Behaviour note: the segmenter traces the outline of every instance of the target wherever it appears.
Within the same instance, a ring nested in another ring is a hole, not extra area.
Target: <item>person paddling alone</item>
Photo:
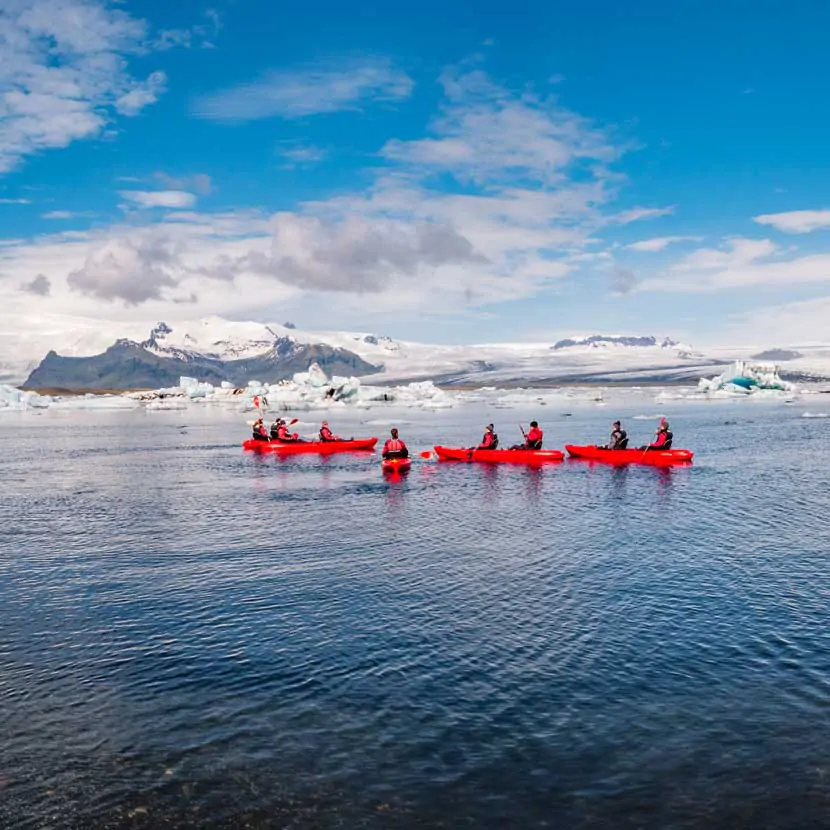
[[[622,429],[620,421],[615,421],[612,425],[612,429],[609,443],[606,447],[606,449],[613,450],[623,450],[627,448],[628,440],[626,430]]]
[[[390,432],[391,438],[386,441],[383,448],[382,455],[383,459],[404,458],[409,458],[409,452],[405,443],[399,439],[399,434],[397,428],[392,428]]]
[[[486,426],[485,431],[480,444],[474,449],[485,450],[497,450],[499,441],[497,434],[495,433],[493,423]]]
[[[260,416],[253,424],[252,435],[253,439],[259,441],[268,441],[269,439],[263,420]]]

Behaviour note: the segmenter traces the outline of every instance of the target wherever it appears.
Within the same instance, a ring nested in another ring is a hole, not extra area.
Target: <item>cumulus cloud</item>
[[[29,294],[41,297],[49,296],[51,292],[51,281],[43,274],[38,274],[34,279],[29,282],[25,282],[20,285],[20,290]]]
[[[269,218],[250,212],[211,214],[194,211],[193,177],[164,173],[154,176],[167,190],[122,190],[122,198],[140,207],[170,208],[144,225],[97,227],[76,236],[60,235],[32,245],[14,246],[8,253],[13,273],[46,273],[53,281],[55,299],[88,310],[102,301],[159,306],[194,301],[199,313],[230,313],[231,309],[262,308],[262,298],[273,304],[288,298],[321,304],[316,295],[337,293],[336,313],[370,314],[457,313],[460,309],[528,298],[588,266],[585,249],[596,244],[595,234],[615,220],[605,211],[620,182],[607,167],[621,152],[602,129],[550,100],[500,86],[480,72],[453,72],[444,74],[445,106],[430,128],[428,148],[420,139],[388,145],[367,189],[301,205]],[[316,148],[292,146],[297,161],[308,160]],[[454,146],[468,147],[455,164],[448,160]],[[161,236],[167,243],[147,241],[149,233]],[[481,174],[487,186],[470,186]]]
[[[701,237],[685,236],[663,236],[639,241],[625,246],[627,249],[640,252],[659,252],[676,243],[687,241],[699,241]]]
[[[276,71],[268,73],[257,80],[201,97],[194,103],[193,111],[198,116],[210,120],[242,122],[277,117],[288,119],[357,108],[362,104],[372,101],[397,101],[409,97],[413,87],[413,80],[387,58],[367,58],[342,61],[326,61],[294,71]]]
[[[142,208],[190,208],[197,202],[195,195],[187,192],[174,190],[157,191],[121,190],[118,195]]]
[[[767,214],[754,217],[756,223],[773,227],[781,232],[795,234],[805,234],[819,229],[830,228],[830,210],[802,210],[772,214]]]
[[[171,240],[162,236],[150,235],[139,239],[125,238],[112,239],[89,252],[82,267],[68,274],[67,283],[71,290],[108,301],[121,300],[130,305],[137,305],[152,299],[161,299],[165,289],[175,288],[178,283],[179,254]]]
[[[4,0],[0,5],[0,91],[0,174],[13,169],[27,156],[44,150],[65,147],[77,140],[92,138],[101,133],[116,113],[132,117],[157,100],[164,90],[167,79],[161,71],[151,72],[145,80],[137,80],[130,72],[127,58],[147,51],[149,36],[148,24],[104,0]]]
[[[326,222],[316,217],[300,217],[288,212],[275,215],[273,222],[274,237],[271,255],[256,254],[249,256],[238,266],[252,271],[272,275],[282,282],[309,290],[324,291],[377,292],[386,287],[398,277],[416,275],[423,268],[437,268],[444,265],[466,263],[484,263],[486,259],[474,250],[470,242],[450,227],[427,224],[413,225],[390,221],[368,221],[354,216],[337,224]]]

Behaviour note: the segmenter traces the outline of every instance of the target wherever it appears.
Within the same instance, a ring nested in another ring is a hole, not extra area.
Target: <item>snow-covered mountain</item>
[[[30,385],[67,386],[79,383],[87,387],[98,377],[98,386],[133,387],[156,383],[156,378],[185,374],[213,381],[225,379],[240,383],[253,372],[268,375],[257,380],[274,380],[305,369],[312,360],[328,364],[330,374],[373,374],[373,383],[427,378],[457,384],[545,383],[561,381],[620,382],[691,380],[717,372],[718,367],[733,360],[752,357],[758,349],[710,349],[702,351],[669,338],[620,334],[593,334],[539,343],[500,343],[450,347],[394,340],[380,333],[362,332],[305,331],[292,325],[231,321],[218,317],[174,323],[114,323],[74,318],[39,318],[29,323],[16,319],[14,330],[28,332],[21,336],[8,334],[12,326],[0,326],[0,380],[22,383],[33,373]],[[785,375],[830,377],[830,347],[814,347],[808,350],[778,349],[767,354],[780,355]],[[141,363],[143,375],[131,374],[125,367],[126,362]],[[64,358],[95,359],[67,362]]]

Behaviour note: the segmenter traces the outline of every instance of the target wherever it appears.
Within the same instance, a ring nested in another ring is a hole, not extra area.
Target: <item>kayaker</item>
[[[268,441],[269,438],[261,416],[253,423],[252,435],[253,439],[259,441]]]
[[[270,438],[275,441],[278,440],[278,432],[280,424],[284,423],[284,420],[278,417],[272,424],[270,428]]]
[[[405,443],[399,439],[399,434],[397,428],[392,428],[390,432],[391,438],[386,441],[383,448],[382,455],[383,459],[402,458],[409,458],[409,452]]]
[[[628,441],[627,432],[623,429],[622,429],[620,421],[615,421],[612,425],[612,429],[609,444],[604,448],[611,450],[623,450],[627,448]]]
[[[319,437],[321,442],[333,442],[343,440],[338,436],[333,434],[329,427],[328,422],[324,421],[321,426]]]
[[[538,422],[534,420],[530,422],[530,428],[528,432],[525,436],[525,443],[512,446],[510,450],[538,450],[542,449],[544,432],[538,427]]]
[[[659,424],[654,442],[640,449],[647,450],[667,450],[671,449],[673,438],[673,434],[670,430],[668,421],[663,417]]]
[[[282,443],[299,443],[302,441],[297,434],[293,434],[288,431],[288,426],[283,419],[279,419],[279,423],[278,427],[276,440]]]
[[[487,450],[494,450],[498,448],[499,439],[494,430],[494,424],[490,424],[486,426],[484,434],[480,444],[474,449]]]

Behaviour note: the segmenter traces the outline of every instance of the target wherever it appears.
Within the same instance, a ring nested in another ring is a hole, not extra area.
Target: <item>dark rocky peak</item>
[[[660,344],[655,336],[619,336],[593,335],[583,338],[569,338],[557,341],[551,348],[557,350],[573,347],[598,347],[606,345],[614,345],[628,347],[651,347],[672,348],[678,346],[678,342],[666,337]]]

